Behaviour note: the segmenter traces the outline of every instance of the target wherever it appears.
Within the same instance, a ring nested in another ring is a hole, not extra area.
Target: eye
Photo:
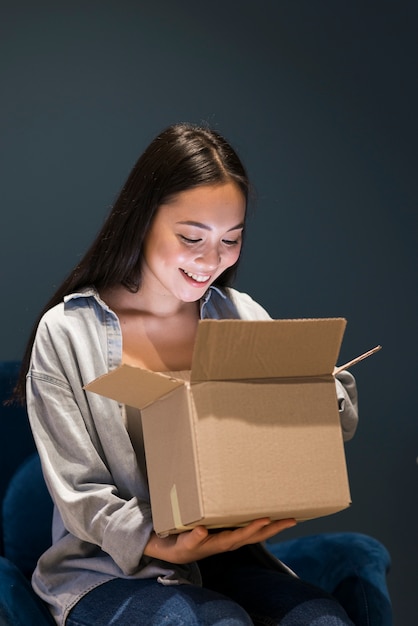
[[[179,235],[180,239],[185,243],[190,245],[195,244],[201,241],[201,239],[199,238],[195,239],[187,237],[183,235]]]
[[[231,246],[231,247],[239,244],[240,242],[240,240],[239,239],[235,240],[230,240],[224,239],[223,242],[226,246]]]

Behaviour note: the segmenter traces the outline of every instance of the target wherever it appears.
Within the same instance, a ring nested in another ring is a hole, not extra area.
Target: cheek
[[[173,265],[183,267],[186,263],[190,256],[190,252],[186,250],[175,241],[166,241],[160,248],[160,256],[167,265]]]
[[[225,258],[225,263],[228,267],[233,265],[238,261],[241,251],[241,245],[235,247],[228,251],[227,255],[225,255],[224,260]]]

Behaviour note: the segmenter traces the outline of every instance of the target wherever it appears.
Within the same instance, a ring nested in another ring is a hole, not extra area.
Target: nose
[[[196,264],[200,266],[202,269],[211,270],[211,271],[217,268],[220,263],[221,257],[218,247],[211,247],[204,250],[199,253],[195,260]]]

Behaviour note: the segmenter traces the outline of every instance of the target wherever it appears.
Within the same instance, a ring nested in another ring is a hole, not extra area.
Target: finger
[[[277,522],[272,522],[270,518],[261,518],[252,521],[240,528],[238,528],[233,532],[236,532],[236,537],[239,537],[243,539],[249,539],[254,536],[254,537],[266,531],[271,527],[272,523],[280,527],[287,524],[289,520],[281,520]]]
[[[283,531],[292,527],[296,525],[297,523],[295,519],[287,519],[283,520],[279,520],[271,523],[260,530],[259,533],[258,541],[264,541]]]
[[[221,552],[233,550],[243,545],[256,542],[262,530],[270,525],[269,517],[252,521],[248,524],[242,527],[224,530],[210,537],[214,547],[215,543],[217,547],[217,551]]]
[[[261,518],[251,521],[247,524],[239,528],[237,528],[233,531],[239,533],[243,537],[249,536],[260,531],[262,529],[270,525],[271,521],[270,518]]]
[[[190,531],[186,532],[181,535],[181,539],[185,547],[189,550],[193,550],[200,546],[207,539],[209,534],[207,529],[202,526],[197,526]]]
[[[262,518],[251,522],[244,527],[229,531],[225,531],[217,536],[222,545],[222,550],[234,550],[246,544],[251,544],[264,541],[284,530],[295,525],[296,521],[293,519],[278,520],[273,522],[268,518]]]

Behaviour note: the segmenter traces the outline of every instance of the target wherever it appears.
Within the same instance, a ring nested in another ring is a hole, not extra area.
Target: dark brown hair
[[[243,164],[230,144],[218,133],[211,129],[186,123],[180,123],[168,127],[151,142],[135,164],[100,232],[82,259],[64,281],[43,309],[31,333],[23,359],[19,378],[12,398],[22,404],[25,400],[26,376],[38,323],[43,314],[62,300],[64,296],[90,284],[100,289],[122,284],[131,291],[136,292],[140,287],[143,243],[154,216],[159,206],[177,193],[203,185],[235,182],[248,202],[249,181]],[[238,262],[216,279],[215,284],[222,286],[231,284],[237,269]]]

